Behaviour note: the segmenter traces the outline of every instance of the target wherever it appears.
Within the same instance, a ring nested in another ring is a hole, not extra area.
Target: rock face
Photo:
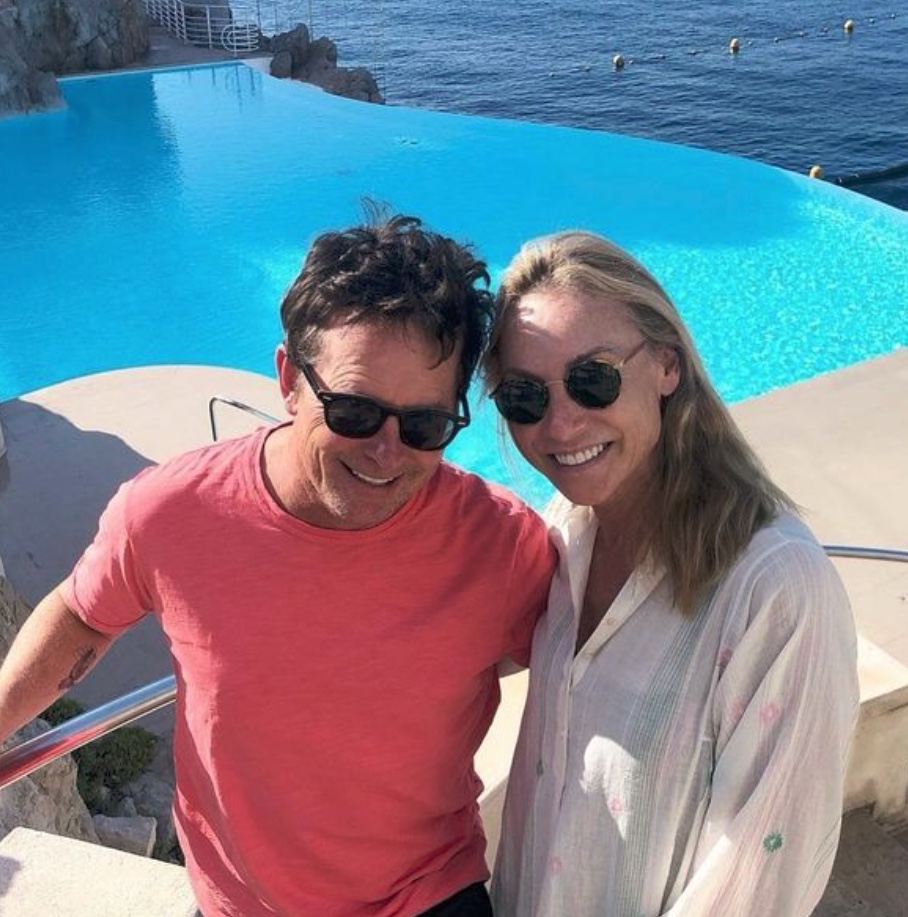
[[[178,845],[172,810],[175,783],[172,746],[172,734],[161,738],[156,747],[154,757],[147,770],[132,782],[122,788],[124,797],[117,815],[146,817],[156,823],[156,840],[163,859],[168,859],[170,854]]]
[[[14,112],[27,112],[37,110],[45,110],[61,107],[63,103],[56,81],[52,75],[41,71],[29,65],[22,56],[22,40],[14,24],[15,9],[10,6],[0,6],[0,116]]]
[[[0,115],[59,107],[62,102],[53,74],[112,69],[133,63],[146,55],[149,48],[148,29],[142,0],[0,0]]]
[[[385,102],[374,77],[367,68],[343,68],[337,66],[338,55],[336,44],[326,37],[311,40],[306,26],[300,23],[292,30],[263,41],[263,48],[273,54],[270,71],[272,76],[284,78],[288,77],[314,84],[330,93],[361,101],[380,103]]]
[[[0,838],[4,837],[16,827],[26,827],[54,834],[98,843],[99,839],[90,814],[76,788],[76,764],[68,754],[0,791]],[[40,720],[36,720],[26,726],[10,740],[10,745],[42,733],[48,727]]]
[[[76,787],[76,765],[68,754],[0,791],[0,838],[4,837],[14,828],[20,826],[89,841],[99,842],[89,813]],[[14,637],[30,610],[5,578],[0,577],[0,659],[4,658]],[[25,727],[10,740],[10,745],[38,734],[47,728],[43,721],[36,720]]]
[[[141,856],[150,857],[156,841],[157,821],[152,817],[136,816],[113,817],[97,814],[92,817],[93,824],[103,845]]]
[[[39,69],[61,74],[86,71],[115,69],[132,63],[146,55],[149,48],[148,30],[143,4],[138,0],[15,0],[18,10],[19,27],[28,47],[30,63]]]

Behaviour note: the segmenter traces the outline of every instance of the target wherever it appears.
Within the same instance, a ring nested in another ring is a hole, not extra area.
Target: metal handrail
[[[87,711],[45,732],[0,753],[0,789],[31,773],[46,764],[114,730],[173,702],[176,695],[176,678],[171,675],[108,702],[92,710]]]
[[[168,676],[75,717],[37,736],[0,753],[0,789],[73,750],[114,730],[173,702],[176,695],[176,684],[174,676]],[[823,545],[824,551],[830,556],[908,563],[908,550],[842,545]],[[217,400],[247,410],[259,416],[270,416],[242,403],[214,396],[209,405]]]
[[[212,439],[215,443],[218,439],[214,409],[215,404],[219,403],[239,409],[251,414],[269,423],[277,423],[279,418],[266,412],[256,408],[244,402],[224,396],[216,395],[209,399],[208,406],[209,422]]]
[[[908,551],[889,548],[878,548],[857,546],[825,544],[822,546],[829,557],[878,560],[908,563]]]

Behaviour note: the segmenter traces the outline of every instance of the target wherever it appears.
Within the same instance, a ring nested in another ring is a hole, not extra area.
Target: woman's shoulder
[[[802,622],[815,614],[826,617],[836,609],[850,618],[850,606],[842,581],[823,547],[805,522],[791,512],[782,512],[776,518],[756,532],[738,560],[720,584],[717,593],[747,597],[751,615],[758,614],[760,609],[771,607],[776,618],[787,617]]]
[[[736,565],[745,571],[750,570],[755,572],[788,570],[792,573],[831,570],[832,566],[822,546],[813,532],[803,519],[788,511],[782,511],[772,520],[755,532]]]

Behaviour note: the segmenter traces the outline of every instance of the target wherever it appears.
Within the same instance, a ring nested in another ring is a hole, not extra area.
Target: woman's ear
[[[680,356],[674,348],[668,347],[661,347],[658,351],[656,357],[662,368],[659,387],[661,397],[666,398],[675,392],[680,382],[681,370],[681,363]]]
[[[275,350],[275,363],[282,396],[288,413],[292,415],[296,413],[297,393],[297,385],[299,377],[299,371],[290,358],[286,348],[286,344],[282,343]]]

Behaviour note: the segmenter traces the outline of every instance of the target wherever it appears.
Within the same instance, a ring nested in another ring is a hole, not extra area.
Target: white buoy
[[[843,29],[847,34],[851,34],[854,30],[855,25],[853,20],[849,19],[844,22]]]
[[[824,175],[823,168],[819,165],[812,165],[808,173],[810,178],[819,179],[823,179]]]
[[[729,52],[733,54],[737,54],[740,49],[740,40],[736,37],[730,40],[729,45]]]
[[[620,70],[624,68],[625,64],[625,60],[623,56],[619,53],[613,56],[612,61],[613,66],[615,70]]]

